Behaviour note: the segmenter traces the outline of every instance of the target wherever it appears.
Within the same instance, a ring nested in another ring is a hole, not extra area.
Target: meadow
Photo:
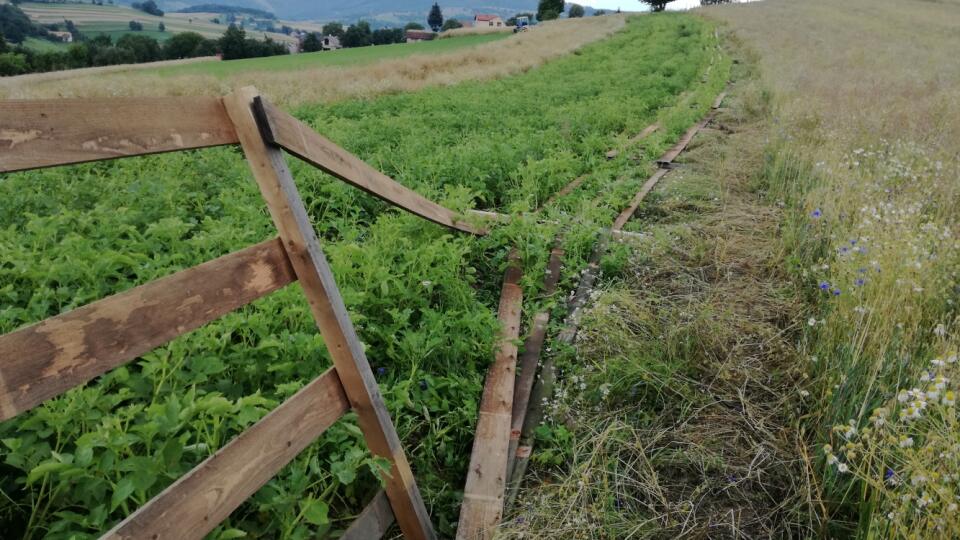
[[[797,452],[817,481],[807,496],[811,507],[819,509],[818,535],[825,537],[894,538],[948,538],[958,536],[960,429],[955,406],[958,372],[957,269],[960,257],[957,235],[960,187],[960,66],[954,58],[960,39],[956,31],[960,1],[768,1],[707,10],[708,15],[725,22],[751,52],[761,74],[756,91],[765,94],[770,104],[765,160],[757,172],[757,185],[769,200],[786,208],[780,233],[782,258],[808,307],[802,321],[798,365],[807,381],[804,412],[797,417],[797,429],[809,438],[810,456]]]
[[[214,61],[163,67],[151,72],[162,77],[186,75],[200,75],[222,77],[249,72],[296,71],[327,67],[347,66],[353,67],[420,54],[443,54],[495,41],[507,37],[508,34],[479,35],[467,36],[456,39],[448,39],[414,43],[402,43],[280,56],[235,60],[227,62]]]
[[[726,80],[726,63],[716,64],[714,28],[701,18],[671,15],[576,22],[588,31],[548,51],[541,44],[574,26],[556,25],[464,52],[426,58],[393,67],[409,77],[373,89],[284,93],[284,76],[263,80],[266,91],[314,128],[406,185],[457,210],[472,207],[516,213],[532,210],[576,176],[588,174],[582,188],[543,211],[541,224],[527,214],[482,239],[457,235],[399,211],[291,159],[295,177],[393,417],[436,526],[443,537],[453,534],[484,374],[492,356],[497,324],[494,313],[508,247],[519,244],[524,264],[525,314],[543,305],[559,308],[562,297],[537,298],[550,244],[563,223],[565,256],[562,282],[567,290],[583,267],[600,228],[611,221],[653,168],[625,158],[607,161],[603,153],[656,120],[663,126],[643,147],[643,156],[655,157],[706,111]],[[156,350],[134,362],[0,426],[1,527],[17,537],[93,538],[277,405],[331,364],[303,299],[295,285]],[[6,175],[0,182],[0,239],[4,264],[0,265],[0,332],[5,332],[270,237],[271,223],[238,150],[221,148]],[[380,464],[369,456],[356,426],[349,421],[337,424],[231,516],[212,537],[329,537],[342,529],[377,489]],[[215,93],[238,78],[211,85],[138,87],[138,92]],[[66,92],[117,93],[109,80],[103,90],[81,84]],[[442,67],[473,58],[464,72]],[[43,85],[16,91],[45,95]],[[302,78],[303,85],[321,79],[318,71]],[[530,56],[516,65],[506,53]],[[496,58],[505,64],[477,71]],[[439,79],[428,71],[438,65]]]
[[[522,73],[612,34],[624,26],[625,16],[608,16],[559,21],[538,25],[537,31],[443,53],[413,55],[402,60],[392,59],[353,66],[331,66],[285,71],[246,70],[220,77],[199,73],[180,75],[157,75],[141,69],[122,70],[99,68],[65,74],[35,74],[0,79],[0,98],[9,99],[24,98],[183,95],[222,95],[242,86],[255,85],[275,103],[291,106],[307,103],[328,102],[358,97],[372,97],[386,93],[412,91],[431,86],[449,85],[468,80],[482,80]],[[442,51],[451,44],[430,45]],[[374,51],[350,54],[379,54]]]
[[[145,31],[151,31],[151,37],[162,38],[180,32],[196,32],[208,38],[219,38],[228,27],[224,24],[218,24],[210,21],[216,14],[190,13],[165,13],[162,17],[149,14],[126,6],[114,5],[101,5],[74,3],[36,3],[24,2],[19,6],[34,22],[42,24],[61,23],[66,19],[74,21],[80,31],[86,34],[107,34],[115,38],[125,33],[130,33],[128,24],[132,20],[142,22]],[[284,34],[275,32],[261,32],[250,30],[248,35],[257,39],[269,37],[275,41],[292,42],[292,38]],[[161,21],[167,29],[164,33],[156,32]]]

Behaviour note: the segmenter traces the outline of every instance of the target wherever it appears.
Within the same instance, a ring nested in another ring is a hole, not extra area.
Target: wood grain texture
[[[499,305],[498,316],[502,326],[502,331],[493,363],[488,372],[480,405],[478,421],[459,520],[456,538],[460,540],[490,539],[502,517],[507,476],[507,467],[513,396],[516,375],[517,349],[521,319],[522,289],[519,284],[521,273],[517,254],[515,249],[511,254],[511,261],[505,274]]]
[[[224,98],[224,103],[234,124],[244,152],[303,290],[353,409],[357,412],[359,425],[372,454],[389,459],[392,465],[386,491],[399,525],[406,537],[412,539],[435,539],[435,533],[393,424],[336,284],[281,150],[265,143],[252,109],[257,90],[248,86]]]
[[[621,231],[622,229],[631,218],[638,208],[643,199],[670,170],[662,168],[656,171],[644,184],[628,205],[618,216],[610,229],[615,232]]]
[[[340,538],[340,540],[376,540],[383,537],[395,520],[394,515],[385,491],[381,490],[375,495],[373,499],[364,509]]]
[[[470,223],[457,213],[430,200],[390,178],[319,134],[308,126],[264,100],[260,99],[255,102],[255,113],[263,135],[267,142],[281,147],[299,158],[312,164],[333,176],[391,204],[433,222],[459,231],[482,235],[487,231]]]
[[[5,172],[213,146],[237,143],[237,137],[218,97],[176,97],[172,98],[108,98],[0,101],[0,172]]]
[[[0,419],[7,419],[87,381],[288,284],[296,279],[279,239],[273,239],[112,296],[0,337]]]
[[[516,380],[512,408],[510,442],[508,450],[508,461],[507,470],[509,479],[512,472],[517,447],[528,408],[531,392],[539,366],[541,353],[545,340],[551,313],[548,309],[537,313],[534,317],[531,331],[524,342],[522,354],[519,361],[520,372]],[[558,247],[554,247],[551,252],[544,278],[543,297],[550,297],[556,292],[564,251]]]
[[[669,167],[672,162],[683,152],[692,140],[695,135],[708,124],[716,116],[716,110],[712,109],[701,121],[695,124],[684,133],[680,140],[657,160],[658,167]]]
[[[331,368],[158,495],[103,536],[101,540],[179,540],[202,539],[234,510],[350,409],[335,369]]]
[[[646,128],[636,135],[627,141],[623,148],[613,149],[609,150],[606,154],[606,159],[613,159],[617,157],[622,150],[630,147],[658,130],[660,126],[658,122],[646,127]]]

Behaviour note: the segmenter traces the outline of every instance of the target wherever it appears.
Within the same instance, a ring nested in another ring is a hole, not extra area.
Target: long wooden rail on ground
[[[344,538],[378,538],[395,520],[407,538],[432,539],[436,536],[395,429],[281,150],[285,149],[345,181],[411,213],[459,231],[484,235],[484,228],[396,183],[261,99],[252,87],[222,98],[101,99],[0,102],[0,173],[240,143],[280,236],[1,336],[0,337],[0,420],[11,418],[284,286],[298,280],[335,365],[105,534],[108,539],[201,539],[348,410],[355,411],[370,452],[388,460],[392,466],[385,486],[347,531]]]

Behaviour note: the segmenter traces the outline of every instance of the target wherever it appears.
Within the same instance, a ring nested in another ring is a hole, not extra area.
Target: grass
[[[176,33],[190,31],[199,33],[209,38],[218,38],[226,29],[227,25],[214,23],[208,20],[209,14],[166,13],[163,17],[156,16],[125,6],[116,6],[73,3],[25,3],[20,4],[21,9],[34,21],[42,24],[63,23],[64,19],[72,20],[82,32],[98,33],[103,32],[107,33],[129,31],[127,24],[132,20],[136,20],[144,24],[145,29],[156,29],[160,21],[165,24],[167,33]],[[277,41],[289,42],[293,39],[283,34],[249,31],[248,35],[259,39],[266,35]]]
[[[539,429],[533,474],[501,532],[503,538],[587,538],[600,539],[686,537],[772,538],[811,537],[817,528],[797,428],[804,386],[795,346],[803,307],[798,289],[791,285],[781,263],[776,231],[783,213],[759,197],[753,179],[764,160],[767,108],[748,64],[741,60],[724,110],[712,127],[701,132],[680,159],[678,168],[662,179],[627,227],[638,235],[613,246],[601,262],[604,274],[573,348],[554,348],[561,382],[549,405],[550,417]]]
[[[559,53],[539,51],[530,73],[376,97],[300,104],[294,114],[401,182],[454,208],[478,207],[515,212],[532,208],[581,172],[591,172],[580,191],[544,212],[544,225],[523,217],[482,239],[455,234],[389,207],[292,159],[291,166],[406,449],[435,524],[444,538],[453,534],[484,374],[493,352],[500,277],[509,246],[520,245],[525,266],[525,313],[553,300],[536,296],[557,220],[568,225],[563,283],[568,288],[578,273],[602,223],[609,223],[643,177],[625,158],[608,162],[603,151],[656,119],[665,127],[645,148],[651,155],[664,149],[707,107],[726,77],[722,66],[715,66],[706,83],[700,82],[713,56],[711,26],[687,15],[634,18],[621,33],[548,63]],[[0,519],[9,535],[52,538],[93,537],[133,510],[331,364],[302,297],[295,285],[159,349],[89,384],[1,426]],[[0,267],[0,329],[7,331],[275,235],[242,156],[233,148],[218,148],[6,175],[0,183],[0,242],[6,264]],[[218,528],[212,537],[331,537],[343,529],[378,487],[378,464],[370,459],[353,421],[339,422]],[[508,40],[483,46],[513,51],[540,41]],[[587,25],[603,36],[622,18]],[[491,58],[480,51],[454,54]]]
[[[232,89],[253,84],[275,102],[287,105],[336,101],[359,96],[372,97],[388,93],[412,91],[431,86],[449,85],[468,80],[485,80],[524,72],[609,35],[623,27],[625,16],[610,16],[566,20],[514,37],[441,54],[421,55],[366,64],[357,67],[333,66],[282,72],[245,71],[222,77],[200,74],[161,76],[137,69],[126,72],[79,72],[67,78],[52,73],[0,79],[0,96],[7,99],[20,98],[185,95],[222,95]]]
[[[771,0],[706,11],[729,25],[758,56],[766,89],[774,103],[766,161],[757,173],[758,186],[787,209],[782,221],[782,255],[795,283],[801,286],[810,312],[800,344],[811,397],[801,424],[815,446],[809,449],[826,520],[819,534],[826,537],[945,538],[959,535],[957,470],[960,427],[954,402],[958,375],[957,276],[960,248],[956,242],[960,168],[960,67],[952,57],[960,42],[954,29],[959,2],[849,0],[845,2]]]
[[[29,37],[24,40],[23,45],[32,50],[39,52],[60,52],[65,51],[70,44],[53,42],[45,39]]]
[[[177,66],[164,67],[157,70],[156,74],[164,77],[201,74],[222,77],[249,72],[263,72],[288,71],[342,66],[353,67],[420,54],[442,54],[491,42],[507,36],[505,35],[476,35],[455,39],[439,40],[409,44],[405,43],[338,50],[263,58],[255,58],[222,62],[208,62]]]

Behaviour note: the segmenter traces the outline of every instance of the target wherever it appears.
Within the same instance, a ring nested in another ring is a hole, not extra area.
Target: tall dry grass
[[[954,402],[960,375],[957,359],[960,331],[957,317],[958,213],[960,206],[960,61],[960,3],[956,0],[805,0],[771,0],[709,9],[705,13],[725,21],[756,52],[775,108],[768,159],[762,175],[772,195],[789,209],[782,231],[784,255],[796,278],[807,289],[811,310],[804,342],[806,373],[814,382],[806,425],[821,446],[814,467],[820,471],[824,498],[833,518],[822,534],[914,538],[960,537],[960,474],[960,423]]]
[[[289,106],[307,103],[329,102],[349,97],[369,97],[386,93],[411,91],[430,86],[455,84],[463,81],[490,79],[524,72],[594,41],[610,35],[623,27],[627,16],[608,16],[577,19],[555,23],[502,40],[451,53],[432,55],[417,55],[398,60],[388,60],[356,67],[329,67],[287,72],[248,72],[221,78],[203,75],[188,75],[165,77],[142,72],[115,74],[103,74],[51,81],[34,81],[0,80],[0,99],[75,97],[215,95],[223,95],[243,86],[255,85],[274,102]]]

